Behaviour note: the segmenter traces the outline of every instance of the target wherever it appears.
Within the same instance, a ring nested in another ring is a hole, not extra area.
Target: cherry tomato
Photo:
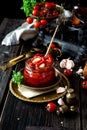
[[[82,83],[82,88],[86,90],[87,90],[87,80],[84,80]]]
[[[46,8],[50,9],[52,6],[50,2],[46,2],[45,4],[45,8]]]
[[[32,8],[35,10],[39,10],[40,8],[40,6],[36,5]]]
[[[56,17],[60,14],[56,11],[54,11],[53,14],[54,17]]]
[[[67,76],[71,76],[72,75],[72,71],[69,69],[65,69],[64,71],[64,75]]]
[[[55,43],[51,43],[51,48],[54,49],[56,47]]]
[[[29,25],[30,24],[33,22],[33,18],[31,17],[27,17],[26,21]]]
[[[42,26],[48,25],[47,24],[47,20],[43,19],[40,21]]]
[[[53,2],[49,3],[51,4],[51,8],[55,8],[56,6],[57,5]]]
[[[50,11],[47,9],[45,9],[43,10],[44,14],[46,14]]]
[[[34,26],[34,28],[39,28],[41,25],[40,21],[35,21]]]
[[[46,107],[49,112],[53,112],[57,109],[57,105],[55,103],[51,102],[49,103],[48,103]]]
[[[51,65],[52,63],[53,65],[53,58],[51,54],[47,54],[44,58],[45,58],[46,63]]]
[[[40,16],[43,16],[45,14],[43,13],[45,12],[41,11],[39,12]]]
[[[34,16],[38,16],[39,15],[39,11],[35,9],[35,10],[32,11],[32,15]]]

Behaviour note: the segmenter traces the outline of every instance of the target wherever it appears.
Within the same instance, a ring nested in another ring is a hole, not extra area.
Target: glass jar
[[[26,61],[24,71],[24,80],[29,86],[38,87],[44,87],[45,85],[45,87],[50,85],[54,83],[55,81],[55,76],[56,78],[55,74],[55,70],[53,66],[51,65],[46,65],[45,67],[36,69],[32,64],[31,66],[31,59],[30,59]]]

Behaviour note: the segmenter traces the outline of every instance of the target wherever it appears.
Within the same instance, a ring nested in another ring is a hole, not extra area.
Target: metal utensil
[[[4,71],[9,68],[15,65],[21,61],[27,59],[31,57],[33,55],[30,53],[26,53],[25,55],[21,55],[11,60],[5,65],[0,66],[0,70],[1,69]]]
[[[9,68],[15,65],[21,61],[22,61],[31,57],[35,54],[38,53],[42,53],[42,50],[38,48],[32,48],[29,53],[24,54],[20,55],[17,57],[12,59],[5,65],[0,66],[0,70],[1,69],[4,71]]]

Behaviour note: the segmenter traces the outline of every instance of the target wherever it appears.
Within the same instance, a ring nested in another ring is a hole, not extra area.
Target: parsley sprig
[[[23,0],[23,7],[22,5],[21,10],[23,10],[26,16],[27,18],[27,16],[31,16],[32,11],[34,6],[37,5],[38,1],[37,3],[37,0]],[[40,2],[45,2],[47,0],[40,0]]]
[[[12,78],[12,82],[17,83],[15,84],[20,85],[24,77],[20,71],[17,72],[13,70]]]

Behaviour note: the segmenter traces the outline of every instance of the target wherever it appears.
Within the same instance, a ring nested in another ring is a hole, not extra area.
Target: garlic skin
[[[78,75],[82,75],[83,73],[83,69],[79,68],[76,72]]]

